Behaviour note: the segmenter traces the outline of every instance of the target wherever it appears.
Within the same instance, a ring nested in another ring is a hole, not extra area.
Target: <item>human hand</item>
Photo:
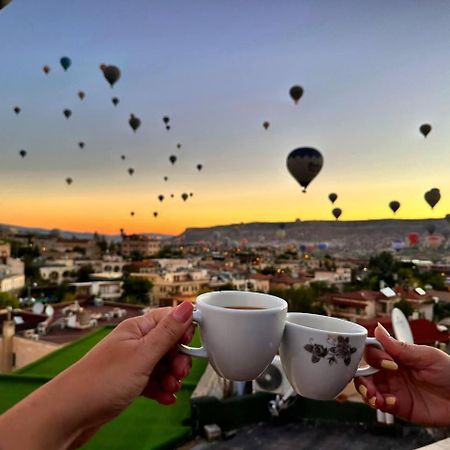
[[[386,329],[379,324],[375,330],[375,336],[384,347],[384,352],[372,346],[366,348],[366,361],[373,367],[380,368],[379,372],[371,376],[355,378],[354,383],[366,403],[370,406],[395,415],[403,419],[420,424],[434,426],[450,426],[450,356],[438,349],[431,347],[400,342],[389,336]]]

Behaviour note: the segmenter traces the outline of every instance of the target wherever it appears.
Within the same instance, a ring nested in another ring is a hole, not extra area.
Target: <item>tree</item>
[[[413,314],[414,310],[410,303],[405,300],[406,299],[401,299],[400,301],[394,304],[394,306],[402,311],[406,317],[407,318],[408,318]]]
[[[378,280],[378,284],[381,280],[385,282],[390,286],[394,285],[396,276],[399,266],[399,265],[394,259],[391,253],[387,252],[381,252],[381,253],[370,258],[368,267],[369,271],[369,276],[374,277]]]
[[[95,272],[92,266],[93,265],[87,264],[89,265],[85,265],[81,266],[76,275],[77,279],[77,282],[85,282],[90,281],[90,275]]]
[[[0,292],[0,307],[7,307],[9,306],[13,308],[18,308],[20,307],[20,303],[16,296],[8,292]]]
[[[275,289],[269,292],[271,294],[286,300],[288,304],[288,310],[292,312],[302,312],[320,314],[325,314],[324,310],[319,300],[318,293],[314,288],[303,286],[296,289],[292,288],[286,289]]]
[[[125,277],[123,284],[123,291],[122,300],[126,303],[149,304],[149,293],[153,286],[152,282],[147,279],[143,278],[131,277]]]

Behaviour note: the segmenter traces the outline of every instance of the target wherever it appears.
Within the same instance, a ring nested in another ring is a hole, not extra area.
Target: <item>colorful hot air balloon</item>
[[[198,171],[201,171],[203,167],[203,165],[201,164],[197,164],[196,168],[197,168]]]
[[[169,162],[170,161],[173,166],[177,160],[177,157],[175,155],[171,155],[169,158]]]
[[[187,197],[189,197],[187,193],[182,193],[181,196],[184,202],[185,201],[189,198]]]
[[[292,99],[294,100],[295,104],[297,104],[304,92],[303,88],[301,86],[297,85],[291,87],[289,92]]]
[[[335,193],[330,193],[328,197],[332,204],[334,204],[338,197],[339,196]]]
[[[303,192],[306,192],[306,189],[310,183],[317,175],[320,171],[323,165],[323,155],[317,150],[310,147],[301,147],[292,151],[287,158],[287,168],[291,174],[303,188]]]
[[[400,207],[400,203],[397,201],[391,201],[389,204],[390,209],[392,210],[394,214],[395,214]]]
[[[440,247],[444,240],[444,238],[442,235],[436,234],[432,234],[427,237],[427,242],[428,246],[435,250],[436,249]]]
[[[132,176],[134,174],[135,170],[133,168],[129,168],[128,171],[129,175]]]
[[[111,100],[114,106],[117,106],[118,105],[120,100],[118,99],[120,98],[115,97],[114,96]]]
[[[164,195],[160,194],[158,197],[158,198],[161,203],[164,199]]]
[[[419,129],[422,135],[426,138],[429,133],[431,132],[432,128],[433,127],[429,124],[422,124]]]
[[[65,180],[68,185],[71,185],[73,181],[73,179],[69,177],[67,178],[65,179],[67,180]]]
[[[263,128],[266,130],[269,128],[270,124],[268,121],[264,121],[266,122],[263,122]]]
[[[48,65],[44,65],[42,69],[45,74],[48,74],[50,71],[51,70],[49,66]]]
[[[434,207],[439,201],[441,197],[440,190],[437,188],[432,188],[431,190],[426,192],[424,195],[425,200],[430,206],[433,210]]]
[[[16,115],[17,115],[21,112],[21,108],[17,106],[16,105],[13,109]]]
[[[141,124],[141,123],[140,119],[133,114],[130,115],[129,124],[131,128],[132,128],[135,133],[137,129],[138,129]]]
[[[340,208],[336,208],[332,210],[332,213],[336,220],[338,220],[342,213],[342,210]]]
[[[60,63],[64,70],[67,71],[70,66],[71,66],[72,62],[70,58],[66,56],[65,56],[60,59]]]
[[[126,156],[125,155],[121,155],[121,159],[124,160],[126,159]]]
[[[411,232],[407,235],[410,246],[416,246],[418,243],[420,239],[420,234],[416,232]]]
[[[7,6],[12,0],[0,0],[0,10]]]
[[[108,65],[102,71],[106,80],[107,80],[111,87],[113,87],[115,83],[120,79],[121,73],[120,69],[116,66],[112,65]]]
[[[27,151],[25,150],[20,150],[19,153],[22,158],[25,158],[26,154],[27,156]]]
[[[153,214],[155,218],[158,217],[158,212],[154,211],[156,212],[153,212]]]
[[[63,115],[67,118],[65,119],[69,119],[71,117],[72,113],[73,112],[69,109],[64,109],[63,111]]]
[[[392,241],[391,245],[394,250],[398,252],[404,248],[405,246],[405,244],[403,240],[399,239],[396,239]]]
[[[78,98],[79,96],[80,100],[83,100],[85,97],[85,93],[83,91],[79,91],[78,94]]]
[[[78,143],[80,149],[83,149],[85,145],[85,143],[81,141]]]

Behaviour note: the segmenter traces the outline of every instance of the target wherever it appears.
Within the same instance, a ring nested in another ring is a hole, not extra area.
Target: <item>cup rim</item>
[[[324,333],[328,335],[337,335],[360,336],[365,335],[367,336],[368,332],[366,328],[361,325],[357,323],[334,317],[328,316],[324,316],[317,314],[297,312],[289,312],[286,317],[286,326],[294,326],[294,327],[306,329],[321,333]],[[312,327],[305,325],[296,323],[289,320],[292,316],[305,316],[324,317],[325,319],[336,323],[337,322],[342,323],[342,322],[350,324],[351,326],[359,329],[359,331],[336,331],[328,330]]]
[[[201,294],[196,298],[196,305],[200,304],[204,307],[210,308],[214,310],[219,310],[223,311],[225,308],[222,306],[213,305],[205,301],[205,297],[217,295],[224,294],[224,293],[234,295],[238,294],[253,295],[269,297],[281,302],[279,305],[261,309],[256,311],[259,314],[266,314],[270,312],[287,310],[288,306],[287,302],[283,299],[279,297],[273,295],[260,292],[249,291],[229,290],[222,290],[220,291],[214,291]],[[254,314],[256,310],[249,310],[229,309],[226,313],[243,314]]]

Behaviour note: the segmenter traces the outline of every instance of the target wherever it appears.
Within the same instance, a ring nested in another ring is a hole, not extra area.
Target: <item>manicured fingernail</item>
[[[390,337],[390,335],[388,331],[386,329],[382,324],[378,322],[377,324],[377,328],[379,328],[382,333],[387,337]]]
[[[398,364],[391,360],[382,360],[381,363],[381,367],[384,369],[394,371],[398,369]]]
[[[367,389],[364,385],[360,385],[358,389],[359,393],[365,398],[367,397]]]
[[[373,397],[369,399],[369,404],[373,407],[375,407],[376,403],[376,396],[373,396]]]
[[[396,397],[392,396],[388,396],[390,397],[386,397],[385,400],[386,405],[392,406],[395,405],[396,401],[397,401]]]
[[[188,319],[192,317],[192,315],[193,307],[191,303],[187,302],[184,302],[179,305],[176,308],[172,313],[172,317],[178,322],[183,323],[187,321]]]

